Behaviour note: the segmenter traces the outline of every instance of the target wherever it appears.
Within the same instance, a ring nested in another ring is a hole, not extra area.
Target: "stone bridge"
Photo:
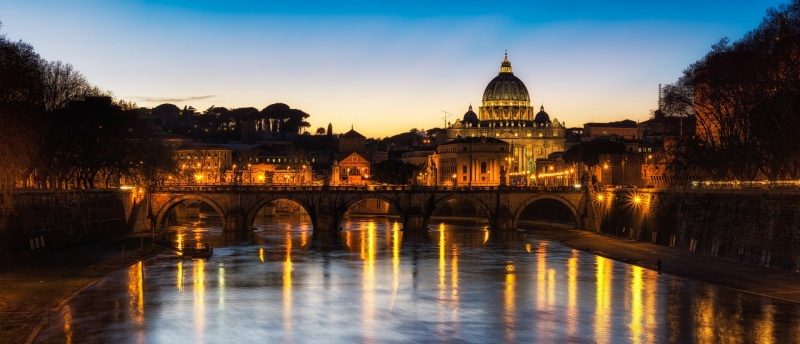
[[[518,228],[523,212],[529,207],[534,207],[544,200],[554,201],[566,208],[572,215],[575,227],[583,228],[591,223],[591,202],[587,201],[587,192],[570,187],[514,187],[510,186],[488,187],[455,187],[387,186],[278,186],[246,185],[200,186],[167,186],[151,191],[148,200],[148,215],[153,230],[164,230],[167,216],[174,207],[184,201],[203,202],[216,210],[220,217],[225,231],[245,231],[251,228],[260,209],[273,201],[284,199],[294,201],[305,209],[309,215],[315,231],[338,231],[345,214],[351,206],[363,200],[376,199],[388,202],[400,216],[405,230],[426,229],[433,212],[447,201],[453,199],[471,201],[484,214],[469,214],[488,218],[491,230],[513,230]]]

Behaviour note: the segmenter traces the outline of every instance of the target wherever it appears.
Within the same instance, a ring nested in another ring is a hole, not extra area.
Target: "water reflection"
[[[205,260],[200,259],[198,260],[193,260],[193,297],[194,313],[193,317],[195,338],[197,342],[203,342],[206,328],[205,319],[206,321],[205,288]]]
[[[611,338],[609,337],[610,333],[610,319],[613,315],[613,311],[611,303],[611,285],[613,278],[612,270],[614,265],[612,261],[606,258],[600,256],[596,256],[596,270],[595,274],[596,278],[596,295],[594,335],[597,343],[609,343]]]
[[[567,338],[574,338],[577,334],[578,325],[579,321],[578,316],[577,291],[578,293],[578,260],[579,252],[573,249],[570,256],[567,261],[567,315],[566,313],[567,321]]]
[[[179,260],[167,255],[135,264],[101,281],[66,304],[43,330],[36,342],[376,342],[575,342],[626,343],[741,342],[768,343],[800,342],[800,307],[666,275],[575,250],[533,237],[494,236],[482,225],[475,226],[440,224],[422,236],[403,232],[397,220],[389,218],[350,218],[344,222],[339,248],[314,248],[310,224],[305,218],[275,217],[254,230],[245,244],[225,245],[225,234],[216,228],[184,228],[173,233],[176,246],[192,240],[221,243],[210,260]]]
[[[283,325],[284,332],[287,336],[286,340],[290,341],[293,327],[292,320],[293,294],[293,288],[292,275],[293,271],[292,254],[292,233],[289,228],[285,232],[285,259],[283,262],[283,273],[282,277],[283,283]]]
[[[71,307],[67,305],[62,310],[62,316],[64,336],[64,343],[71,344],[73,343],[72,338],[72,311]]]
[[[129,302],[128,303],[128,313],[130,318],[135,329],[136,342],[143,342],[144,338],[145,312],[144,314],[144,263],[141,261],[138,262],[130,266],[127,274]]]

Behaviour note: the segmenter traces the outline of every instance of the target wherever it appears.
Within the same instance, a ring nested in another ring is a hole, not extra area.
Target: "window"
[[[482,162],[480,167],[481,173],[486,173],[487,171],[487,166],[486,162]]]
[[[465,165],[463,166],[462,167],[462,173],[466,174],[467,172],[467,166]]]

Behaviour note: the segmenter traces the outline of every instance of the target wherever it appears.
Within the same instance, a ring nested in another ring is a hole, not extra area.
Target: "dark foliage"
[[[709,53],[687,69],[681,79],[665,88],[665,112],[671,116],[696,115],[697,127],[695,142],[688,142],[680,159],[686,164],[700,168],[710,177],[716,179],[800,179],[800,151],[794,138],[800,130],[800,122],[797,101],[800,90],[800,1],[794,0],[788,4],[768,11],[761,24],[732,45],[726,38],[714,45]]]
[[[409,184],[411,182],[418,171],[418,166],[397,160],[386,160],[374,165],[372,170],[373,174],[372,178],[377,182],[391,184]]]

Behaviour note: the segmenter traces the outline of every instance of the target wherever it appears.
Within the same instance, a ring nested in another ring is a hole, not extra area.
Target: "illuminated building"
[[[353,152],[334,164],[332,174],[331,185],[353,185],[368,184],[370,176],[370,162],[362,155],[356,152]]]
[[[567,128],[556,119],[551,120],[543,105],[536,114],[530,104],[531,100],[528,90],[522,81],[513,74],[511,65],[506,54],[500,68],[500,74],[490,81],[483,94],[482,103],[477,114],[473,111],[471,105],[465,115],[447,128],[447,140],[470,137],[483,137],[499,139],[509,144],[509,148],[504,159],[503,169],[510,184],[528,183],[530,177],[536,170],[536,159],[546,159],[551,153],[565,151]],[[501,170],[494,170],[498,178]]]
[[[509,149],[509,144],[501,140],[489,137],[466,137],[453,140],[438,146],[436,154],[431,156],[432,166],[437,166],[438,170],[434,174],[438,180],[435,182],[439,185],[466,186],[493,186],[502,184],[501,179],[504,175],[504,171]]]
[[[225,171],[229,170],[232,166],[232,149],[221,145],[197,144],[187,144],[176,148],[175,153],[181,183],[210,184],[225,182]]]

